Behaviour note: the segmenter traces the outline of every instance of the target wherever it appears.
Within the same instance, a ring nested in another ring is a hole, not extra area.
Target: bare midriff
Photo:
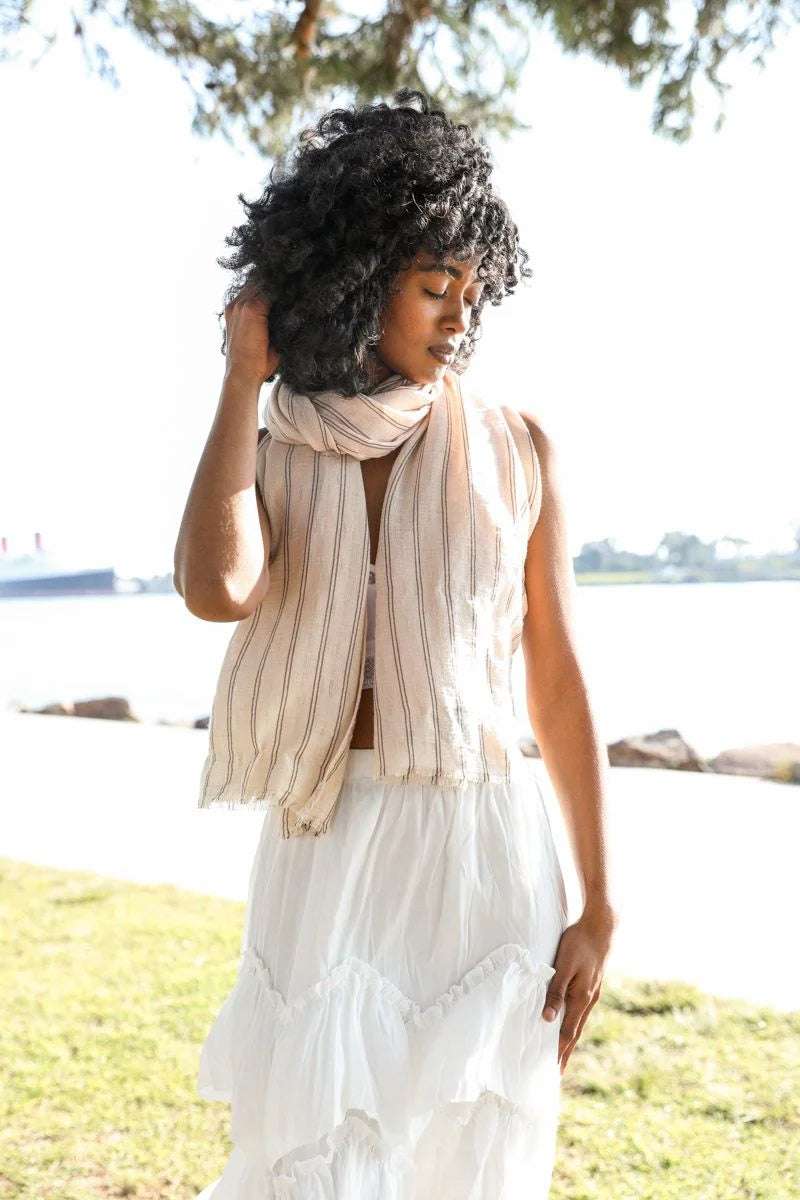
[[[381,457],[360,460],[363,481],[364,485],[370,537],[370,561],[374,563],[376,559],[380,521],[384,498],[391,469],[400,449],[400,447]],[[362,690],[350,744],[351,748],[372,748],[374,739],[374,713],[373,688],[367,688]]]

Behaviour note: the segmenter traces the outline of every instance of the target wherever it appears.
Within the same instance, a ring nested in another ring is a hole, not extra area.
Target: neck
[[[392,375],[397,373],[379,359],[375,358],[372,362],[371,367],[371,378],[370,387],[373,388],[386,380]]]

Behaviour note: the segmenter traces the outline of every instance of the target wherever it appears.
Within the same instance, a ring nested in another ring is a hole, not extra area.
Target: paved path
[[[630,768],[611,769],[608,811],[610,874],[614,903],[621,917],[606,974],[686,980],[718,995],[739,997],[783,1009],[800,1009],[800,972],[790,946],[795,942],[798,913],[796,881],[800,823],[800,791],[797,787],[753,779]],[[145,883],[167,883],[245,902],[251,861],[264,813],[197,810],[196,799],[208,735],[206,731],[0,711],[0,749],[4,770],[0,855],[23,861],[94,872]],[[560,810],[541,762],[534,763],[543,787],[565,875],[572,916],[580,912],[580,896]]]

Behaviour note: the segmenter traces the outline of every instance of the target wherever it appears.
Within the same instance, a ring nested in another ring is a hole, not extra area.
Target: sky
[[[781,36],[763,71],[743,57],[725,66],[727,124],[713,132],[719,101],[709,85],[699,88],[694,137],[681,147],[649,130],[655,80],[634,91],[614,69],[560,51],[547,31],[535,31],[517,102],[528,128],[507,142],[493,141],[495,187],[511,208],[535,275],[512,296],[484,314],[484,335],[468,371],[472,381],[538,418],[557,448],[571,554],[588,541],[610,538],[626,549],[651,553],[667,530],[745,538],[754,552],[791,548],[800,513],[800,414],[797,359],[800,182],[795,145],[800,84],[800,29]],[[224,368],[218,312],[231,275],[215,261],[228,252],[224,236],[245,217],[237,196],[258,197],[271,165],[253,149],[191,134],[192,96],[175,67],[158,59],[126,32],[108,26],[102,37],[122,82],[118,90],[88,73],[65,6],[40,0],[31,14],[39,26],[65,34],[35,67],[28,66],[35,41],[17,44],[20,60],[0,64],[3,262],[0,303],[5,352],[0,357],[0,528],[12,557],[33,551],[35,530],[56,561],[72,567],[113,567],[123,576],[171,573],[175,543],[187,495],[217,407]]]

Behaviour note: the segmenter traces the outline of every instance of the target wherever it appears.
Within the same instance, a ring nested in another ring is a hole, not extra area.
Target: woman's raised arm
[[[258,401],[262,382],[277,368],[277,357],[268,345],[268,303],[246,288],[225,309],[227,333],[225,374],[217,411],[189,493],[174,552],[174,585],[193,615],[212,621],[237,621],[249,615],[261,603],[269,585],[268,565],[270,549],[269,523],[255,481],[258,434]]]

